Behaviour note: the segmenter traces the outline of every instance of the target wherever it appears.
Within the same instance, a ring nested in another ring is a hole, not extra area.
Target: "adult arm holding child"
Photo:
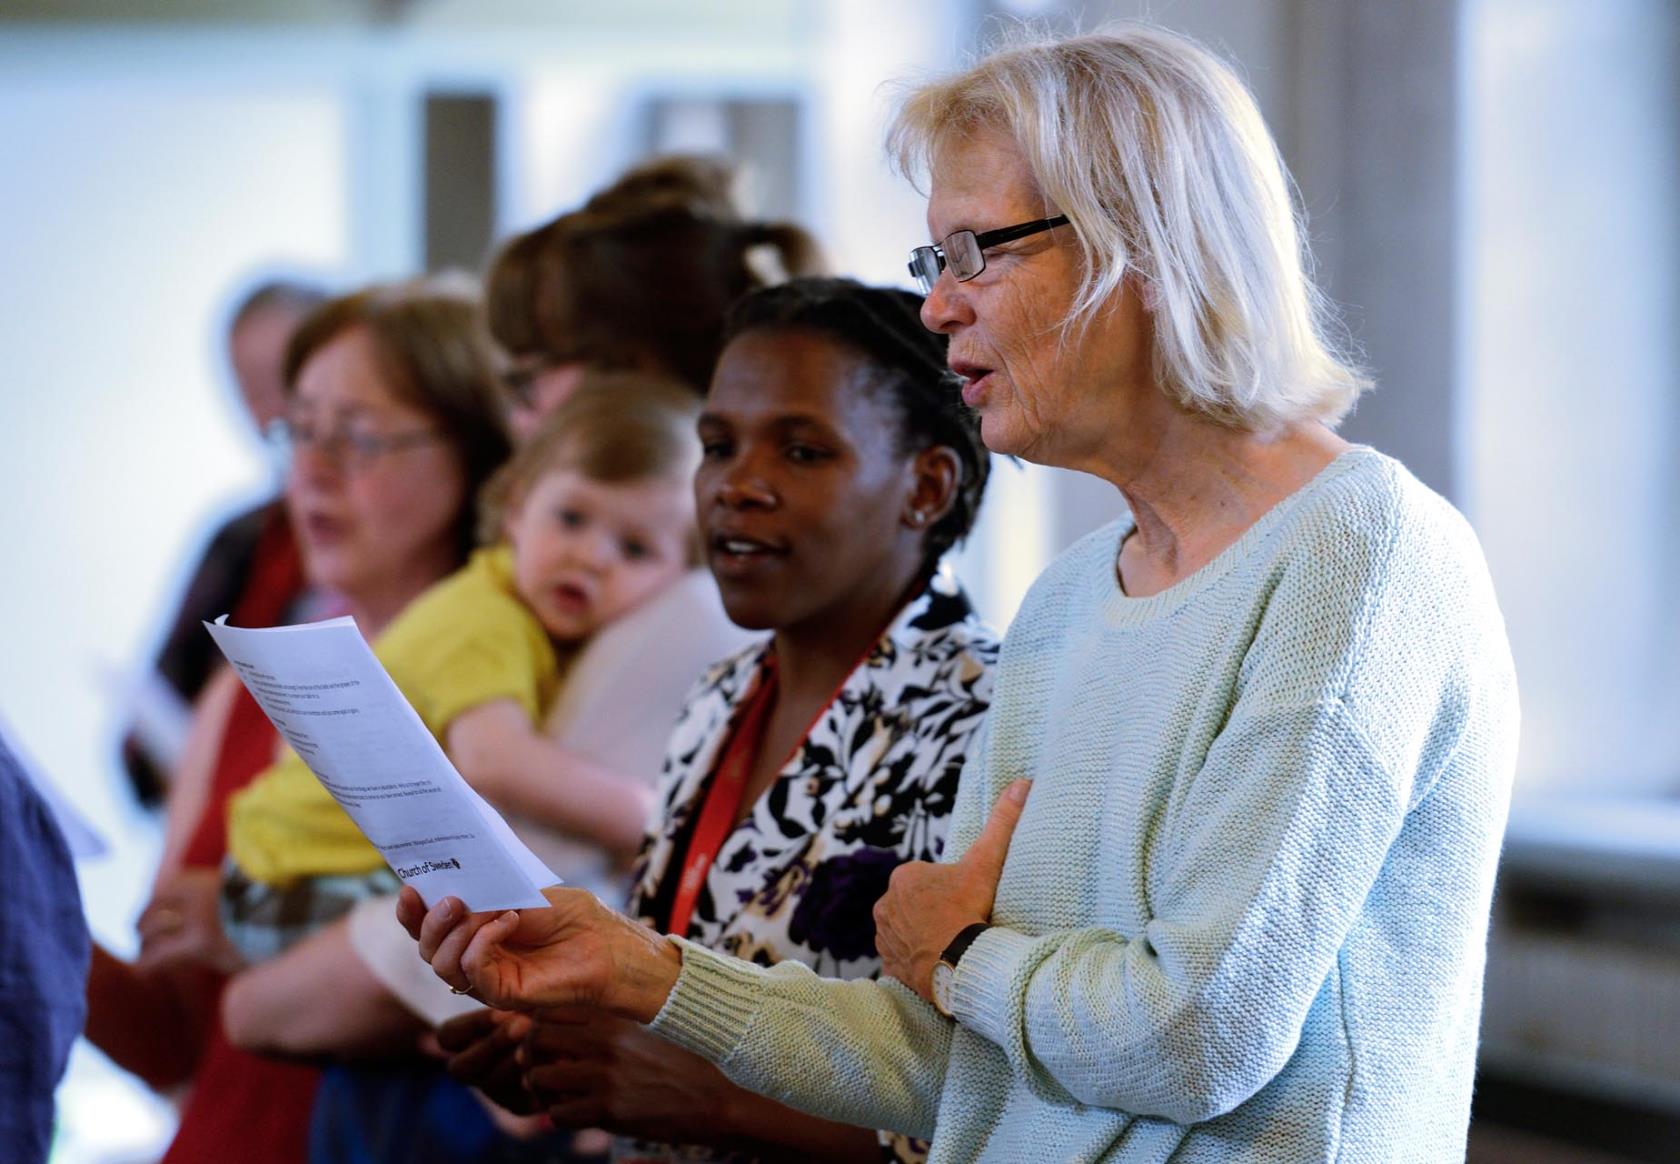
[[[457,716],[447,729],[447,751],[460,773],[476,790],[494,802],[600,848],[619,859],[629,859],[639,847],[653,798],[651,787],[554,740],[533,723],[529,713],[514,700],[488,702]]]
[[[385,985],[353,951],[347,919],[339,919],[301,940],[281,955],[257,964],[232,978],[222,994],[222,1023],[234,1045],[267,1055],[306,1059],[355,1058],[410,1052],[426,1027]],[[309,1000],[308,1006],[298,1006],[299,998]]]

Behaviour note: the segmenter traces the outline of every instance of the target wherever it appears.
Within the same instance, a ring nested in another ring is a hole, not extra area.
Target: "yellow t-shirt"
[[[544,628],[513,591],[511,550],[499,546],[475,552],[467,565],[411,602],[374,643],[373,651],[440,743],[456,716],[496,699],[515,699],[537,724],[560,688],[560,659]],[[311,876],[362,874],[382,867],[383,859],[295,753],[288,749],[283,758],[230,800],[227,849],[244,874],[254,881],[281,887]]]

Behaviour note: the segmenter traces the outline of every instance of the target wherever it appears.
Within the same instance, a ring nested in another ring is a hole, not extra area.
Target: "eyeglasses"
[[[949,268],[956,281],[965,282],[980,274],[985,268],[984,250],[1049,230],[1070,223],[1066,215],[1058,215],[976,234],[970,230],[956,231],[946,237],[941,244],[918,247],[912,250],[908,267],[910,274],[917,280],[924,295],[930,294],[941,273]]]
[[[300,449],[312,449],[347,468],[361,469],[385,455],[443,439],[441,432],[430,429],[388,434],[345,428],[328,431],[320,429],[305,421],[294,421],[281,418],[271,421],[264,432],[268,442],[282,460],[288,464]]]

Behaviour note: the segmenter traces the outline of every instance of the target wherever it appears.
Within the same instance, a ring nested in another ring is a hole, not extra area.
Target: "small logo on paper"
[[[413,866],[398,868],[395,871],[399,878],[406,880],[433,872],[447,869],[460,870],[461,864],[457,858],[444,858],[437,860],[427,860]]]

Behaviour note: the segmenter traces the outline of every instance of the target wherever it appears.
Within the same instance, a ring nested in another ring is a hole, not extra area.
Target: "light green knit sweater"
[[[1462,1159],[1476,1041],[1488,911],[1514,761],[1518,706],[1508,645],[1479,546],[1462,518],[1388,457],[1358,448],[1341,457],[1195,576],[1152,598],[1128,599],[1117,586],[1113,563],[1128,520],[1100,530],[1063,554],[1034,585],[1004,643],[991,715],[966,770],[953,822],[953,857],[974,840],[1001,788],[1023,774],[1035,780],[998,889],[993,922],[959,965],[954,1024],[896,983],[824,981],[796,964],[761,970],[685,943],[682,977],[652,1028],[715,1061],[740,1084],[834,1119],[933,1136],[933,1161],[1448,1161]]]

